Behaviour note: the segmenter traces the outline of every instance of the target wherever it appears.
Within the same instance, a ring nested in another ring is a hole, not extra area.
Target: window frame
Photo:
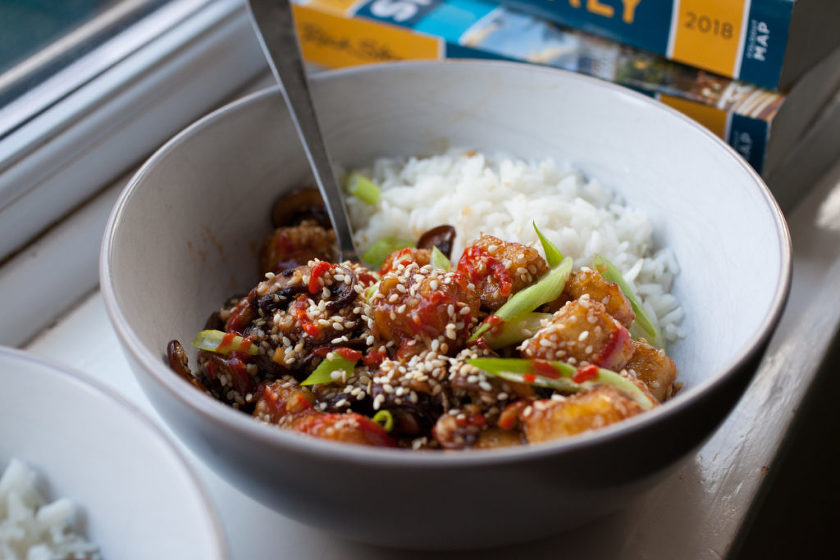
[[[193,8],[188,14],[176,9],[173,25],[161,28],[153,39],[144,42],[81,85],[0,139],[0,262],[6,260],[134,165],[176,132],[225,100],[250,81],[265,73],[267,68],[251,25],[248,11],[242,0],[176,0],[172,6]]]

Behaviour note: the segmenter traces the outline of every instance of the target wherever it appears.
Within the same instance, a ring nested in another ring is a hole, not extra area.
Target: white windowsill
[[[126,56],[105,71],[0,140],[0,262],[29,242],[38,234],[141,160],[175,133],[220,103],[267,68],[250,23],[250,18],[242,0],[217,0],[195,10],[193,14]]]

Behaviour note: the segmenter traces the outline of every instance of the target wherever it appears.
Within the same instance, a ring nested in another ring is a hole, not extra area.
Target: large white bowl
[[[221,109],[178,135],[145,164],[123,193],[111,217],[101,253],[101,286],[109,314],[141,385],[178,434],[219,473],[265,503],[297,519],[352,538],[393,546],[430,547],[488,546],[547,535],[618,508],[645,489],[713,432],[741,395],[780,316],[789,287],[790,245],[784,219],[761,179],[739,156],[700,125],[652,100],[609,83],[555,70],[505,62],[404,63],[360,68],[317,76],[312,87],[333,158],[347,167],[365,165],[377,157],[431,153],[453,146],[563,159],[616,190],[652,216],[657,241],[673,247],[682,269],[673,290],[686,309],[686,338],[671,347],[684,389],[662,407],[611,427],[567,440],[522,448],[460,453],[427,453],[363,448],[324,441],[264,425],[196,391],[166,368],[163,357],[168,339],[191,340],[210,312],[233,293],[244,293],[255,284],[255,249],[269,230],[269,208],[282,193],[310,182],[307,164],[277,89],[265,91]]]
[[[210,502],[183,457],[158,427],[142,413],[124,399],[85,375],[42,360],[24,352],[0,347],[0,473],[14,456],[37,471],[49,490],[48,499],[69,498],[79,506],[85,538],[99,545],[104,558],[131,560],[163,559],[220,560],[228,558],[222,531]]]

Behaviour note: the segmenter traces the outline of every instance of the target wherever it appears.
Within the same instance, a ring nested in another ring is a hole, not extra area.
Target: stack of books
[[[333,68],[395,60],[463,58],[494,58],[554,66],[621,84],[653,97],[702,123],[736,149],[764,177],[784,206],[790,206],[801,196],[802,185],[817,178],[790,172],[792,168],[818,175],[840,154],[840,142],[833,142],[837,150],[816,143],[836,140],[840,122],[840,0],[293,0],[296,23],[304,57],[312,65]],[[801,156],[811,156],[807,166],[800,164]]]

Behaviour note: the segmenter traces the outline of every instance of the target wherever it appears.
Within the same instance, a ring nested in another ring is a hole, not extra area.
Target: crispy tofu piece
[[[642,412],[640,405],[622,391],[606,385],[601,385],[590,391],[572,396],[562,401],[548,400],[537,401],[519,415],[528,442],[533,443],[569,437],[585,431],[597,429],[631,417]]]
[[[384,428],[370,419],[357,413],[349,412],[341,414],[335,413],[316,413],[299,417],[291,426],[293,430],[324,439],[360,445],[384,447],[393,447],[397,444],[386,432]]]
[[[548,310],[555,311],[562,307],[565,302],[577,299],[587,293],[591,300],[601,302],[605,307],[607,312],[620,322],[625,328],[630,328],[635,319],[635,314],[629,301],[623,293],[617,283],[605,280],[599,272],[588,267],[583,267],[577,271],[573,272],[567,282],[561,297],[547,305]]]
[[[276,381],[264,387],[255,408],[253,416],[262,421],[324,439],[362,445],[379,446],[396,446],[395,442],[379,424],[364,416],[351,412],[341,414],[320,412],[311,407],[314,397],[308,389],[300,386],[292,379]]]
[[[272,272],[279,273],[283,271],[307,264],[311,259],[318,259],[333,263],[337,259],[336,244],[336,237],[334,231],[323,228],[314,221],[307,220],[295,226],[277,228],[261,249],[260,258],[260,273]]]
[[[500,307],[515,293],[534,283],[548,271],[548,265],[536,249],[516,242],[508,242],[489,235],[482,235],[476,242],[466,248],[458,264],[457,270],[468,277],[475,286],[483,309],[494,311]]]
[[[500,428],[492,427],[480,433],[474,447],[485,449],[522,445],[521,433],[515,430],[504,430]]]
[[[487,428],[487,422],[479,407],[471,404],[466,406],[461,410],[451,411],[439,417],[432,431],[433,436],[444,449],[461,449],[474,446],[479,438],[481,432]]]
[[[457,273],[444,271],[427,266],[420,267],[414,262],[382,277],[377,294],[372,297],[373,314],[377,333],[381,340],[398,342],[400,348],[399,357],[407,357],[429,348],[444,354],[453,355],[464,346],[468,337],[471,324],[478,312],[479,300],[466,278]]]
[[[304,387],[300,387],[297,382],[290,378],[277,380],[268,385],[264,386],[259,396],[253,413],[254,417],[265,422],[282,426],[290,426],[297,418],[313,413],[312,404],[314,398],[311,392]]]
[[[394,251],[387,256],[380,270],[380,276],[398,269],[400,265],[407,265],[413,262],[418,264],[420,268],[431,263],[431,250],[427,249],[420,249],[408,247]]]
[[[644,383],[653,396],[661,403],[672,396],[674,389],[674,384],[677,374],[677,370],[675,362],[665,354],[664,350],[658,349],[647,343],[644,339],[632,342],[634,349],[633,355],[624,367],[632,375]]]
[[[521,350],[524,357],[532,359],[554,360],[565,361],[573,365],[581,365],[588,363],[617,371],[621,369],[634,353],[628,330],[607,312],[604,305],[585,295],[579,299],[569,302],[556,312],[549,323],[539,330],[522,344]]]

